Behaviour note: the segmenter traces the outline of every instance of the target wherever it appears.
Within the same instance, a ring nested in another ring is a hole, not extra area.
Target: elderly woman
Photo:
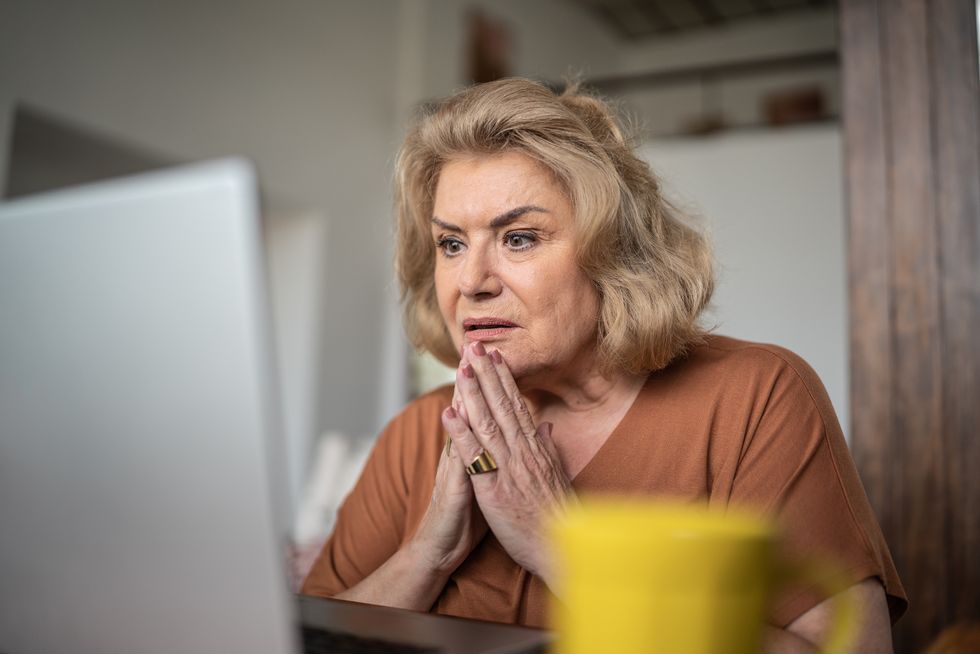
[[[339,512],[336,527],[305,583],[304,593],[496,621],[544,626],[555,573],[544,533],[546,518],[583,494],[597,492],[688,499],[716,506],[747,505],[763,509],[781,522],[793,553],[832,556],[843,565],[854,585],[845,591],[864,607],[860,651],[890,651],[889,609],[894,620],[905,608],[904,592],[853,465],[828,396],[810,366],[785,349],[705,334],[697,322],[712,293],[712,258],[707,241],[665,199],[649,167],[636,156],[607,105],[572,88],[559,95],[532,81],[513,79],[473,87],[448,98],[417,123],[404,144],[397,165],[398,225],[397,267],[406,303],[406,328],[415,343],[456,368],[456,382],[414,400],[382,433],[361,477]],[[771,613],[770,645],[780,651],[804,651],[820,638],[828,622],[828,602],[811,588],[796,588],[781,597]]]

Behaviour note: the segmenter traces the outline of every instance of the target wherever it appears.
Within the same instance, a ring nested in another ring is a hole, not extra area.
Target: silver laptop
[[[386,652],[394,644],[430,651],[530,651],[549,641],[545,632],[341,602],[292,597],[287,589],[283,552],[287,532],[284,478],[253,173],[247,163],[228,159],[23,198],[0,206],[0,654],[74,652],[298,652],[303,632],[327,651],[340,650],[346,637],[357,636],[356,644]]]

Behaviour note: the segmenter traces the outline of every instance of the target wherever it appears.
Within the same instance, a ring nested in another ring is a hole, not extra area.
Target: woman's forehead
[[[454,158],[442,166],[437,184],[433,206],[433,215],[441,219],[484,218],[489,215],[496,216],[521,206],[537,206],[552,212],[566,212],[569,206],[568,199],[550,171],[537,161],[519,152],[505,152],[499,154]]]

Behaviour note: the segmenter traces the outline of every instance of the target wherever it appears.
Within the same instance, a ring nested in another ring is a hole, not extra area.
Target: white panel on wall
[[[327,219],[319,210],[281,211],[267,214],[264,219],[264,235],[275,341],[277,367],[289,479],[290,505],[295,513],[306,476],[309,457],[319,432],[317,423],[320,394],[319,387],[323,347],[319,337],[323,329],[322,320],[325,314],[322,305],[325,293],[327,260]]]
[[[717,333],[785,346],[803,357],[820,374],[847,435],[849,430],[845,247],[840,128],[835,124],[724,134],[704,139],[674,139],[649,142],[641,151],[664,181],[667,194],[703,217],[711,228],[718,264],[716,293],[706,323],[718,325]]]

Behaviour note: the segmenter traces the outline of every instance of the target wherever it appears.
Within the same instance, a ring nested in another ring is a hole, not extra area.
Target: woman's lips
[[[471,342],[478,341],[485,341],[496,340],[505,337],[514,331],[517,328],[513,326],[492,326],[494,327],[468,329],[464,329],[463,335],[466,340]]]
[[[471,342],[478,341],[485,341],[494,340],[505,337],[518,327],[510,321],[502,318],[491,316],[483,316],[465,319],[462,324],[464,339]]]

